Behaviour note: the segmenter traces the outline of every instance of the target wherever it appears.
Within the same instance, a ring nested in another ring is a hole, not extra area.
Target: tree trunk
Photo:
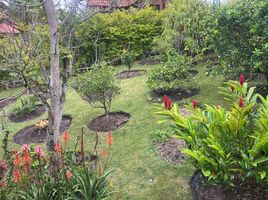
[[[49,28],[50,40],[50,80],[49,84],[50,98],[51,101],[48,113],[49,125],[48,124],[47,149],[53,151],[55,146],[55,142],[59,139],[60,133],[60,126],[62,118],[62,109],[63,107],[61,101],[61,96],[62,91],[60,78],[59,59],[59,22],[57,16],[55,5],[53,0],[46,0],[43,4],[43,8],[45,12],[48,23]]]

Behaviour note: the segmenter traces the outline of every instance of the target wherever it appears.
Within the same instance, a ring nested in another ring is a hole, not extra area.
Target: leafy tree
[[[123,64],[125,64],[128,68],[129,72],[130,71],[134,63],[134,57],[135,57],[134,53],[128,50],[124,50],[121,56],[121,60]]]
[[[111,104],[114,97],[118,94],[119,94],[120,88],[118,85],[117,80],[114,75],[114,71],[113,67],[109,66],[105,63],[101,63],[101,65],[96,67],[90,71],[86,72],[85,74],[79,75],[76,79],[73,84],[74,88],[76,89],[83,99],[87,101],[92,107],[105,109],[104,110],[106,115],[110,112]]]

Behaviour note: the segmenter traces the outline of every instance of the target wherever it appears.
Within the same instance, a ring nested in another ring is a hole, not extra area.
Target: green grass
[[[130,121],[125,126],[114,132],[113,137],[114,142],[111,153],[111,158],[109,162],[109,168],[116,169],[111,183],[115,191],[114,199],[125,199],[144,200],[148,199],[161,200],[161,199],[170,200],[178,199],[183,200],[187,200],[191,199],[191,195],[188,183],[194,171],[194,169],[189,158],[176,167],[161,159],[157,156],[152,144],[151,135],[159,131],[167,128],[165,124],[157,125],[158,116],[153,115],[153,103],[148,101],[149,93],[146,83],[146,75],[120,81],[121,88],[121,94],[116,97],[112,105],[112,111],[123,111],[131,114]],[[87,102],[83,101],[73,88],[69,88],[64,109],[65,114],[70,114],[73,118],[73,122],[69,132],[71,135],[70,146],[74,145],[77,137],[81,132],[81,128],[86,126],[90,120],[101,114],[102,110],[91,108]],[[212,103],[217,105],[222,103],[222,97],[217,94],[217,87],[222,84],[222,77],[216,77],[214,78],[205,76],[205,72],[206,66],[203,64],[196,67],[200,73],[195,77],[201,89],[199,94],[184,102],[188,102],[194,98],[203,103]],[[46,114],[36,119],[22,123],[12,123],[7,121],[7,127],[12,133],[12,135],[24,127],[35,123],[39,120],[46,117]],[[95,134],[86,128],[85,139],[85,145],[87,150],[92,150]],[[142,66],[136,65],[135,69],[140,68],[149,70],[155,66]],[[105,139],[103,135],[99,146],[105,145]],[[18,148],[21,146],[11,143],[11,148]],[[127,68],[118,67],[116,71],[122,71]],[[4,93],[0,93],[0,97],[9,93],[6,90]],[[10,110],[11,106],[6,109]]]

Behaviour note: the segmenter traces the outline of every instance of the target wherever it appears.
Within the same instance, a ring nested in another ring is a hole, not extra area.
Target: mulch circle
[[[21,116],[17,116],[13,114],[9,115],[9,117],[8,117],[10,121],[15,122],[21,122],[33,119],[38,117],[42,115],[46,110],[45,106],[43,105],[38,105],[35,110],[34,110],[26,115]]]
[[[268,198],[268,190],[264,188],[259,187],[239,186],[241,187],[232,188],[228,188],[223,186],[207,185],[204,184],[205,180],[200,171],[196,171],[198,172],[195,172],[190,181],[190,186],[192,191],[193,197],[194,200],[267,200]]]
[[[165,160],[166,160],[171,163],[176,165],[180,163],[186,158],[186,155],[181,152],[183,148],[187,147],[186,146],[186,144],[183,140],[176,138],[170,138],[166,140],[161,142],[157,142],[155,143],[155,147],[159,156]]]
[[[132,78],[137,76],[141,76],[145,74],[146,72],[146,70],[131,70],[129,71],[124,71],[117,74],[116,73],[116,78],[121,79],[125,79]]]
[[[169,97],[173,100],[180,100],[194,96],[198,94],[199,93],[199,89],[195,88],[191,89],[187,89],[181,90],[180,89],[171,91],[161,91],[163,90],[154,91],[149,99],[150,100],[156,102],[164,101],[163,100],[164,95],[170,96]]]
[[[45,141],[47,136],[46,128],[41,129],[34,125],[30,125],[32,126],[28,126],[16,133],[13,138],[14,143],[19,144],[20,144],[41,143]],[[72,118],[69,116],[63,116],[62,119],[61,127],[60,128],[60,132],[62,133],[66,130],[71,126]]]
[[[16,99],[6,98],[4,99],[0,99],[0,108],[2,108],[16,101],[18,99],[14,98]]]
[[[112,112],[107,115],[105,114],[98,117],[94,119],[89,123],[88,127],[92,130],[99,132],[106,132],[115,130],[121,127],[126,123],[129,121],[130,115],[130,114],[123,112],[119,111],[121,112]]]

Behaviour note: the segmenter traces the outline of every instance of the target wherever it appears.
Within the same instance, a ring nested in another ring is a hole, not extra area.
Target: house
[[[102,9],[107,8],[116,8],[127,9],[131,6],[139,8],[145,5],[148,5],[153,6],[159,9],[160,10],[164,9],[166,5],[165,4],[165,0],[150,0],[149,2],[142,0],[88,0],[88,5],[89,7]]]

